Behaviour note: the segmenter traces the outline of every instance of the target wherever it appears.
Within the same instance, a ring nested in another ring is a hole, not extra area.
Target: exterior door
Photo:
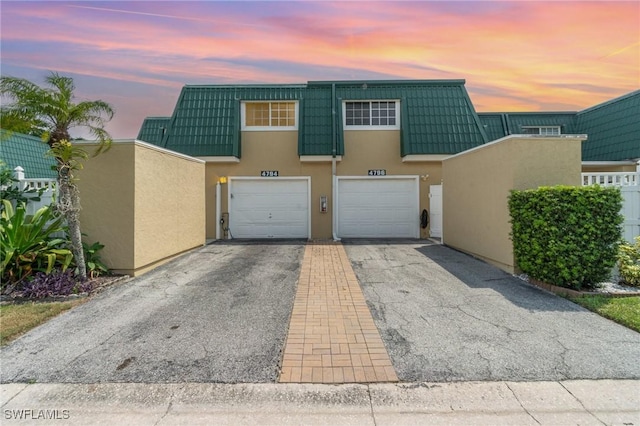
[[[442,185],[431,185],[430,188],[429,202],[430,222],[430,236],[436,238],[442,238],[442,223],[443,219],[442,208]]]

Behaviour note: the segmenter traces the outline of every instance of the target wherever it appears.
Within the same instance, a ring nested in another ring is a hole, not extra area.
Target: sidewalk
[[[416,424],[479,425],[615,425],[640,425],[640,381],[579,380],[558,382],[489,382],[320,385],[316,384],[151,384],[127,383],[88,384],[2,384],[1,389],[2,425],[14,424],[121,425],[302,424],[412,425]]]

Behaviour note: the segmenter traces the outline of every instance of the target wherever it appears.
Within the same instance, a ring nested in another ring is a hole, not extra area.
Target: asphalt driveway
[[[0,382],[47,382],[70,383],[127,382],[274,382],[289,321],[304,247],[302,242],[279,243],[218,243],[201,248],[132,281],[111,288],[84,304],[50,321],[0,350]]]
[[[132,281],[112,287],[86,303],[42,325],[0,351],[0,382],[88,383],[117,382],[166,383],[180,382],[255,383],[276,381],[304,250],[303,242],[247,243],[218,243],[201,248]],[[491,266],[443,246],[414,242],[345,242],[345,248],[401,382],[498,380],[523,381],[582,379],[640,379],[640,335],[569,302],[531,286]]]
[[[359,280],[377,326],[401,381],[458,381],[489,380],[536,381],[540,380],[640,378],[640,334],[594,314],[566,300],[538,289],[490,265],[443,246],[413,242],[391,243],[367,242],[345,242],[345,248]]]

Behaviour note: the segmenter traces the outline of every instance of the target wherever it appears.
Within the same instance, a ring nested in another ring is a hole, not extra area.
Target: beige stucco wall
[[[512,245],[509,235],[511,230],[508,203],[509,190],[531,189],[543,186],[562,184],[567,185],[580,185],[582,137],[561,137],[551,138],[510,136],[451,157],[443,161],[443,242],[447,245],[481,258],[509,272],[515,272]]]
[[[137,275],[171,259],[178,254],[204,244],[205,202],[204,193],[205,167],[204,162],[167,151],[148,144],[135,141],[115,142],[109,151],[86,162],[79,181],[83,207],[81,214],[82,228],[88,235],[87,242],[99,241],[106,245],[101,255],[106,264],[116,272]]]
[[[109,267],[117,271],[135,271],[135,249],[134,240],[135,218],[133,211],[135,192],[135,146],[131,144],[125,144],[113,143],[111,149],[105,153],[85,161],[83,170],[79,174],[78,186],[81,200],[81,230],[88,235],[84,239],[91,243],[98,241],[106,246],[100,253],[102,261]],[[92,152],[91,147],[86,150]]]
[[[218,225],[216,218],[216,185],[220,177],[246,176],[259,177],[262,170],[277,170],[280,177],[301,176],[311,176],[311,239],[330,239],[332,235],[332,220],[331,213],[333,205],[332,192],[331,161],[317,162],[301,161],[298,155],[298,134],[294,131],[272,131],[270,132],[243,132],[241,138],[242,157],[238,163],[208,162],[206,168],[206,228],[207,238],[215,238]],[[429,208],[429,185],[439,185],[441,178],[441,161],[403,163],[400,154],[400,131],[345,131],[345,153],[341,160],[337,162],[336,172],[338,176],[367,176],[369,169],[385,169],[388,175],[429,176],[420,180],[420,210]],[[221,192],[221,212],[228,212],[228,184],[222,184],[220,188]],[[326,196],[328,200],[328,213],[320,213],[320,196]],[[420,230],[422,239],[429,236],[429,228]]]

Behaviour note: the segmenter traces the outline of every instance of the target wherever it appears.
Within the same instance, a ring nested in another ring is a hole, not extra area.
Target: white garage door
[[[229,227],[233,238],[310,238],[309,213],[309,190],[310,180],[306,177],[301,178],[229,178]]]
[[[417,177],[398,177],[389,176],[385,177],[350,178],[338,177],[338,221],[338,236],[344,238],[419,238],[418,183]]]

